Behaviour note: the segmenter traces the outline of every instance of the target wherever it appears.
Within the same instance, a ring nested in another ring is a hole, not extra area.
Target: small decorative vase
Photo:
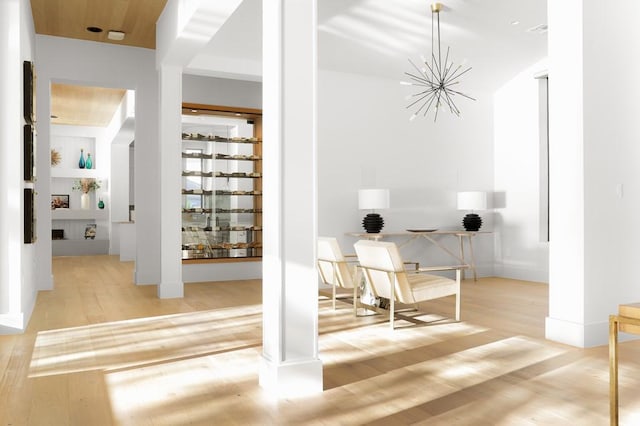
[[[83,151],[83,149],[81,149],[80,159],[79,160],[79,164],[78,164],[80,169],[84,169],[85,167],[85,161]]]
[[[100,199],[98,203],[98,208],[100,209],[104,209],[105,205],[102,199]]]
[[[87,193],[82,193],[81,196],[81,209],[88,210],[86,209],[90,209],[90,195]]]
[[[87,157],[85,164],[86,169],[92,169],[92,160],[90,152],[89,154],[88,152]]]

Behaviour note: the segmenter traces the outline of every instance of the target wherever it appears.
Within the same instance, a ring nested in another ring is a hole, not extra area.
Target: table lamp
[[[362,210],[372,210],[363,219],[362,224],[367,233],[379,233],[384,225],[384,219],[379,215],[373,211],[377,209],[388,209],[390,204],[389,189],[364,189],[358,191],[359,209]]]
[[[477,231],[481,228],[482,220],[480,216],[473,211],[484,210],[487,208],[487,193],[480,191],[470,191],[468,192],[457,192],[457,206],[458,210],[470,210],[471,212],[464,217],[462,222],[463,226],[466,231]]]

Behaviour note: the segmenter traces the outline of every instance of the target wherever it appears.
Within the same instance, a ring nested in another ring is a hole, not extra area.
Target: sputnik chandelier
[[[430,61],[422,56],[421,61],[425,66],[418,67],[410,58],[409,60],[415,71],[405,73],[411,81],[401,81],[402,85],[416,86],[420,91],[406,98],[411,102],[406,108],[418,108],[411,116],[410,120],[414,119],[421,113],[426,117],[432,106],[434,110],[434,122],[436,121],[441,107],[446,106],[450,112],[460,116],[460,112],[454,100],[456,96],[461,96],[475,101],[475,99],[453,88],[459,83],[460,77],[473,68],[469,67],[464,70],[462,63],[454,68],[453,62],[449,62],[450,49],[448,46],[444,62],[441,57],[440,26],[439,14],[442,9],[442,3],[433,3],[431,6],[432,48]],[[437,21],[437,51],[435,50],[434,21],[434,14]]]

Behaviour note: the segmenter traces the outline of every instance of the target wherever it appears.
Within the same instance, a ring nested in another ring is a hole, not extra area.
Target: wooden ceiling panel
[[[124,45],[155,49],[155,25],[168,0],[31,0],[32,11],[36,33],[47,35]],[[120,41],[112,41],[107,38],[109,29],[126,33],[124,40]],[[86,27],[95,27],[102,28],[104,32],[96,33],[87,31]]]
[[[104,127],[109,124],[126,91],[122,89],[113,89],[97,87],[80,86],[63,84],[51,84],[51,124],[60,124],[84,126],[97,126]]]

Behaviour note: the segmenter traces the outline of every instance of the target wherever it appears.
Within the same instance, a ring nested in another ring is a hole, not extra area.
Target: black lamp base
[[[465,230],[470,232],[477,231],[481,228],[482,222],[481,218],[478,214],[472,213],[468,213],[463,219],[462,223]]]
[[[367,233],[379,233],[384,225],[384,221],[382,217],[376,213],[368,213],[363,219],[362,224]]]

